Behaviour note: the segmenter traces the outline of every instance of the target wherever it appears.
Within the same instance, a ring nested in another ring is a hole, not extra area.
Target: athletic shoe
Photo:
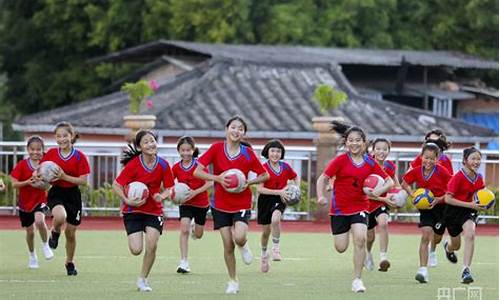
[[[51,234],[49,238],[48,243],[50,247],[50,248],[55,249],[58,247],[58,240],[60,235],[61,234],[54,231],[51,231]]]
[[[241,252],[242,259],[243,261],[246,265],[250,265],[252,263],[253,259],[253,255],[249,247],[248,248],[248,244],[244,244],[246,245],[242,247],[238,247]]]
[[[195,222],[194,217],[191,221],[190,226],[190,235],[192,240],[196,240],[198,239],[195,234]]]
[[[427,268],[425,267],[420,267],[418,270],[416,275],[415,278],[418,282],[423,283],[427,283],[429,278]]]
[[[139,277],[137,281],[137,287],[138,291],[143,292],[151,292],[152,290],[152,288],[150,287],[148,282],[147,279]]]
[[[43,252],[45,257],[45,259],[49,260],[53,258],[54,256],[54,254],[52,250],[48,244],[43,244],[42,247]]]
[[[374,268],[374,264],[372,256],[373,255],[369,252],[368,252],[365,258],[364,262],[364,266],[368,271],[372,271]]]
[[[447,240],[444,244],[444,248],[446,255],[447,258],[451,263],[456,264],[458,260],[457,259],[456,255],[455,255],[454,251],[448,252],[447,249],[448,242]]]
[[[356,293],[359,293],[367,291],[361,279],[359,278],[355,278],[352,283],[352,291]]]
[[[269,254],[266,252],[265,254],[261,256],[261,272],[266,273],[269,271]]]
[[[67,275],[70,276],[76,276],[78,274],[76,269],[74,263],[70,262],[67,262],[65,265],[67,271]]]
[[[388,270],[390,266],[390,262],[386,259],[382,260],[381,260],[379,264],[379,268],[378,270],[382,272],[387,272],[387,270]]]
[[[280,250],[279,245],[273,245],[272,252],[272,260],[275,261],[281,261],[282,259],[280,252]]]
[[[225,293],[228,294],[237,294],[239,291],[239,283],[235,281],[231,280],[230,280],[227,285],[227,287]]]
[[[428,262],[428,266],[431,267],[436,267],[438,263],[437,258],[436,252],[435,251],[433,252],[429,251]]]
[[[186,273],[190,273],[190,269],[189,264],[187,260],[181,260],[177,268],[177,273],[186,274]]]
[[[467,284],[469,284],[473,282],[474,281],[469,268],[465,267],[462,273],[462,283]]]
[[[28,267],[31,269],[38,269],[39,267],[38,260],[36,254],[34,256],[30,255],[29,259],[29,263]]]

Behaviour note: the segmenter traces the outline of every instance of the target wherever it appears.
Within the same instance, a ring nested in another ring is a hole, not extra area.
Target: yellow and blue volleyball
[[[412,202],[415,207],[420,210],[425,210],[430,209],[430,206],[434,200],[434,196],[432,192],[430,190],[422,188],[418,188],[412,195]]]
[[[495,205],[495,194],[490,190],[486,188],[484,188],[475,192],[473,196],[473,200],[476,205],[484,206],[487,210]]]

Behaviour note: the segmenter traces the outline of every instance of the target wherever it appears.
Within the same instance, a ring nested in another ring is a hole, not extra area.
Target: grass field
[[[330,234],[311,234],[287,233],[282,236],[282,253],[285,261],[271,263],[270,273],[261,274],[257,258],[251,266],[244,266],[237,251],[237,266],[240,282],[240,292],[238,296],[224,294],[227,277],[222,255],[222,246],[217,232],[208,232],[201,241],[190,241],[190,263],[193,274],[181,275],[174,273],[178,262],[178,232],[167,231],[161,238],[158,249],[157,259],[149,279],[154,292],[140,295],[135,288],[135,282],[143,257],[132,257],[128,252],[125,233],[121,231],[79,231],[76,262],[79,273],[76,277],[66,277],[64,266],[64,237],[56,251],[56,258],[48,262],[44,260],[37,240],[37,251],[41,267],[37,270],[28,270],[27,265],[27,252],[22,231],[0,231],[0,299],[159,299],[227,299],[231,298],[246,299],[381,299],[385,300],[396,299],[437,299],[437,289],[443,287],[467,287],[459,283],[459,274],[461,266],[462,252],[458,253],[459,265],[448,264],[441,247],[438,252],[439,266],[430,270],[430,284],[418,284],[414,279],[417,266],[417,249],[419,238],[415,235],[392,235],[390,242],[390,257],[392,266],[387,274],[376,271],[362,273],[367,290],[366,294],[355,294],[350,291],[352,267],[352,248],[342,255],[332,251],[332,239]],[[477,237],[475,255],[472,269],[475,280],[473,286],[482,287],[482,299],[498,299],[498,237]],[[258,233],[250,233],[249,237],[254,254],[260,254]],[[466,292],[461,290],[454,300],[467,299]],[[378,259],[378,249],[373,256]]]

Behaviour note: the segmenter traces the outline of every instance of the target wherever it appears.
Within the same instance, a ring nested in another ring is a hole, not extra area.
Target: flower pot
[[[127,115],[123,117],[124,123],[124,127],[130,129],[130,133],[126,138],[128,142],[130,142],[134,139],[137,132],[141,129],[151,129],[155,127],[156,116],[154,115]]]

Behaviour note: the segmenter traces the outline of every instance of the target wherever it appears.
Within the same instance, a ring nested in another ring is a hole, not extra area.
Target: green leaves
[[[317,86],[314,92],[314,98],[318,103],[322,112],[325,113],[330,110],[336,108],[349,99],[346,93],[340,90],[336,89],[329,85],[325,84],[322,84]]]
[[[135,83],[126,83],[122,86],[121,90],[125,92],[129,95],[130,102],[130,106],[129,108],[130,112],[134,114],[138,114],[139,112],[141,102],[154,93],[153,89],[150,85],[146,80],[141,80]]]

